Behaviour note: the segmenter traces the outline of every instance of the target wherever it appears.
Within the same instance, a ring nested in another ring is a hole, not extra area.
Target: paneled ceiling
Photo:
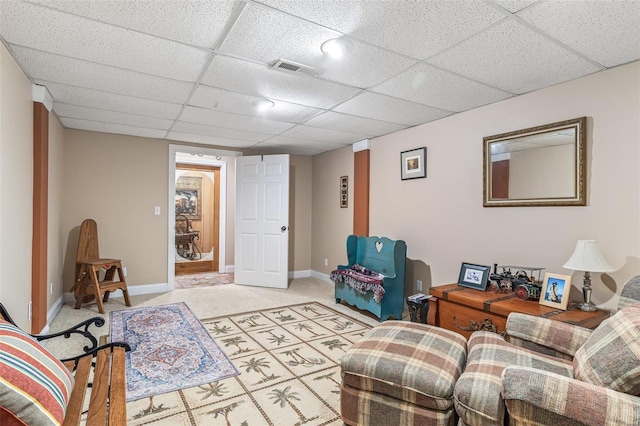
[[[60,0],[32,1],[0,0],[0,38],[33,83],[46,86],[54,99],[53,110],[65,127],[238,148],[255,148],[264,152],[313,155],[431,121],[640,59],[640,1],[416,0],[274,0],[214,1],[158,0]],[[348,54],[338,61],[322,53],[321,44],[330,39],[348,40]],[[273,66],[280,60],[302,66],[295,72]],[[254,104],[261,99],[272,100],[273,107],[260,113]]]

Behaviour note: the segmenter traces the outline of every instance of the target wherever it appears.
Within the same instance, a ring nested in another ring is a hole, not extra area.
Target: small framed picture
[[[549,273],[545,273],[540,295],[539,304],[562,310],[566,310],[568,305],[571,283],[571,276]]]
[[[482,291],[485,291],[487,285],[490,268],[489,266],[477,265],[463,262],[461,268],[458,283],[461,286],[467,287]]]
[[[426,178],[426,147],[419,148],[407,151],[401,152],[401,179],[404,180],[419,178]]]
[[[340,179],[340,208],[347,208],[348,206],[348,176],[341,176]]]

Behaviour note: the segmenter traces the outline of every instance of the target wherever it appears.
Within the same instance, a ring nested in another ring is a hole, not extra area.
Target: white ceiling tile
[[[435,57],[430,58],[428,62],[443,68],[507,91],[520,94],[563,82],[598,71],[597,67],[570,52],[528,28],[512,20],[507,20]]]
[[[164,138],[167,133],[165,130],[150,129],[146,128],[114,124],[68,118],[64,118],[59,119],[66,128],[92,131],[106,133],[110,133],[143,137],[152,138]]]
[[[340,112],[378,120],[383,120],[407,126],[412,126],[428,122],[450,115],[449,112],[419,104],[375,93],[365,92],[340,105],[333,110]]]
[[[252,132],[244,130],[212,126],[201,124],[191,123],[182,121],[178,121],[171,129],[171,131],[183,133],[195,134],[211,136],[256,142],[265,141],[263,140],[267,139],[273,135]]]
[[[444,110],[458,112],[495,102],[511,97],[512,94],[481,84],[433,67],[427,64],[421,63],[372,89],[373,91],[431,106]]]
[[[70,57],[174,79],[188,81],[196,81],[211,53],[175,42],[106,24],[85,18],[26,3],[8,2],[7,6],[2,8],[2,21],[9,20],[13,24],[3,29],[3,36],[9,43],[48,51]],[[49,24],[56,21],[55,27]]]
[[[278,134],[294,126],[295,124],[261,119],[242,115],[189,106],[185,108],[180,117],[181,121],[210,125],[211,126],[225,127],[242,130],[249,129],[259,133],[274,134]]]
[[[544,2],[526,10],[518,14],[521,18],[572,48],[601,64],[610,67],[635,60],[640,57],[640,1],[578,1]]]
[[[256,142],[236,140],[225,138],[219,138],[219,137],[185,133],[170,131],[167,136],[166,139],[189,142],[220,146],[223,147],[246,148],[253,146]]]
[[[122,69],[64,57],[18,46],[11,46],[17,61],[23,69],[28,69],[32,78],[36,80],[61,83],[86,88],[155,100],[174,103],[184,103],[187,99],[193,84],[139,73]]]
[[[539,0],[493,0],[493,2],[512,13],[515,13],[537,2]]]
[[[53,104],[53,110],[59,117],[72,118],[84,120],[148,128],[164,130],[168,130],[173,123],[173,120],[157,118],[139,115],[133,115],[129,113],[109,111],[102,109],[97,109],[84,107],[55,102]]]
[[[259,0],[260,2],[330,28],[388,49],[393,50],[418,59],[424,59],[470,36],[503,18],[504,14],[490,7],[480,0],[451,1],[372,1],[364,0],[328,2],[289,0]]]
[[[347,144],[355,142],[359,140],[366,139],[366,135],[344,132],[301,125],[298,125],[281,134],[285,136],[301,139],[307,139],[317,141],[327,142],[341,144]]]
[[[401,130],[408,126],[349,115],[328,111],[311,119],[304,123],[307,126],[323,128],[346,132],[355,133],[370,136],[378,136],[383,135]]]
[[[298,155],[311,156],[330,150],[316,147],[307,147],[287,145],[274,145],[263,143],[260,144],[255,146],[251,149],[267,154],[281,154],[285,153],[287,154]]]
[[[305,139],[283,136],[274,136],[266,141],[262,142],[256,146],[258,148],[271,145],[288,148],[298,148],[315,150],[314,154],[320,152],[329,151],[341,148],[351,144],[338,143]]]
[[[38,0],[37,3],[66,12],[123,27],[128,28],[197,46],[212,48],[217,44],[238,4],[236,1],[202,1],[198,0],[180,1],[158,1],[154,0],[118,1],[90,0]]]
[[[248,4],[222,46],[221,51],[253,59],[268,64],[272,64],[279,59],[284,59],[323,70],[321,74],[322,78],[357,87],[366,88],[386,79],[415,63],[415,60],[354,40],[350,40],[351,46],[349,54],[339,60],[334,60],[322,53],[321,46],[325,41],[341,37],[342,34],[281,12],[254,4]]]
[[[167,119],[175,120],[182,108],[181,104],[163,102],[144,99],[123,95],[50,82],[42,81],[42,85],[46,86],[55,101],[68,104],[107,110]]]
[[[241,94],[203,85],[199,85],[195,91],[190,101],[190,105],[198,106],[210,109],[236,113],[246,115],[252,115],[266,119],[296,123],[300,123],[317,114],[324,110],[275,100],[273,108],[263,112],[258,112],[253,104],[256,100],[264,98],[258,96]]]
[[[213,60],[202,80],[203,84],[241,93],[251,94],[275,100],[280,100],[296,104],[305,105],[316,108],[323,108],[327,109],[341,102],[358,93],[358,89],[331,82],[319,80],[306,75],[274,70],[267,66],[222,56],[216,56]]]

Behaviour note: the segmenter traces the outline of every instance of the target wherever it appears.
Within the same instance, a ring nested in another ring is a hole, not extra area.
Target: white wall
[[[19,326],[26,330],[31,331],[31,323],[28,318],[28,305],[31,299],[32,220],[33,182],[33,119],[32,86],[3,45],[0,45],[0,201],[0,268],[0,300],[8,310]]]

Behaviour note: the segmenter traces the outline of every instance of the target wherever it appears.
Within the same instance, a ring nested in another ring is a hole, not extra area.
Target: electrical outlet
[[[416,280],[416,283],[417,291],[422,291],[422,281],[420,280]]]
[[[154,214],[156,215],[160,215],[161,213],[161,207],[159,206],[155,206],[154,210]]]
[[[324,266],[328,266],[328,260],[326,257],[324,260]]]
[[[125,267],[122,268],[123,274],[125,276],[127,276],[127,268]]]
[[[53,287],[54,283],[52,281],[50,284],[50,295],[54,294],[53,293]]]
[[[28,305],[28,320],[31,321],[32,319],[32,302],[30,301]]]

